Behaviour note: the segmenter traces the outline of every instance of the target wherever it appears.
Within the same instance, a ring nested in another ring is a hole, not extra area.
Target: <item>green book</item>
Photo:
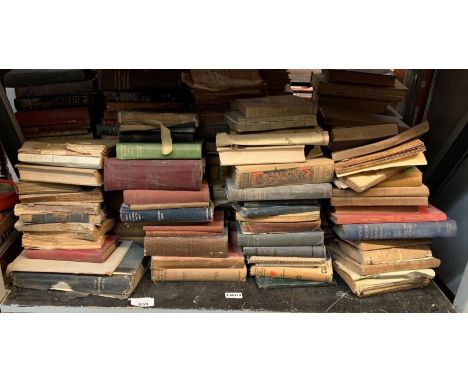
[[[324,282],[313,281],[294,279],[272,278],[269,277],[255,276],[255,281],[258,288],[265,289],[277,289],[281,288],[302,287],[315,287],[330,286],[337,285],[335,281],[330,282],[332,283]]]
[[[171,153],[166,155],[162,154],[162,147],[161,143],[116,143],[116,153],[117,159],[125,160],[140,159],[202,159],[202,141],[197,142],[183,143],[173,143],[172,146],[173,149]]]

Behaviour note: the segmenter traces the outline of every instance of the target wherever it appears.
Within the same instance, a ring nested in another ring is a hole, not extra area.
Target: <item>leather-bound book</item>
[[[210,196],[208,184],[204,182],[200,190],[196,191],[182,191],[160,190],[124,190],[123,193],[125,203],[130,206],[135,205],[157,204],[168,203],[175,203],[206,202],[210,202]]]
[[[47,110],[25,111],[18,111],[15,115],[19,124],[21,127],[28,126],[36,126],[60,124],[90,124],[89,110],[85,107],[81,108],[51,109]]]

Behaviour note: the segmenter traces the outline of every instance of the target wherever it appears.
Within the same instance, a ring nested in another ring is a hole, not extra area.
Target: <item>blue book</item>
[[[185,223],[208,222],[213,220],[213,206],[205,207],[179,208],[160,209],[148,210],[131,210],[124,202],[120,209],[120,217],[122,222],[137,223],[135,222],[168,223],[174,222],[179,223]]]
[[[352,240],[356,241],[363,240],[402,239],[428,238],[439,237],[447,237],[456,236],[457,230],[456,222],[449,218],[447,221],[433,222],[396,223],[366,224],[356,224],[336,225],[332,226],[333,229],[340,238],[344,240]]]

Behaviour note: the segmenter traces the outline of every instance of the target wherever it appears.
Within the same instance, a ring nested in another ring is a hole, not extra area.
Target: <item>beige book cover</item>
[[[262,146],[258,147],[237,147],[233,148],[227,147],[219,147],[217,150],[220,158],[221,166],[249,165],[256,164],[296,163],[299,162],[305,162],[304,145],[294,145],[290,146],[282,146],[266,147]]]
[[[422,172],[416,167],[409,167],[409,168],[398,173],[394,175],[380,183],[375,186],[379,188],[382,187],[418,187],[422,185]]]
[[[333,279],[333,272],[330,260],[326,266],[316,267],[296,267],[276,265],[269,266],[255,265],[250,268],[250,274],[253,276],[257,276],[292,279],[299,279],[313,281],[331,282]]]
[[[376,250],[391,248],[405,247],[407,246],[416,245],[427,244],[431,243],[431,239],[404,239],[402,240],[379,240],[361,241],[357,241],[345,240],[345,242],[363,251]]]
[[[392,176],[402,171],[408,167],[394,167],[385,169],[382,170],[368,171],[345,177],[342,177],[337,180],[350,188],[356,192],[362,192],[388,179]]]
[[[429,191],[428,186],[422,185],[415,187],[382,187],[372,188],[358,193],[353,190],[333,189],[332,194],[333,197],[381,197],[392,196],[415,197],[422,196],[429,197]]]
[[[283,95],[279,96],[260,97],[244,99],[238,99],[231,102],[231,109],[239,111],[244,117],[267,117],[302,114],[314,114],[312,104],[308,101],[302,98],[291,95]]]
[[[246,281],[247,273],[247,269],[245,266],[242,268],[192,268],[170,269],[151,269],[151,278],[153,282],[176,281],[218,281],[222,282],[225,281],[242,282]]]
[[[15,227],[18,231],[25,232],[36,232],[40,233],[45,232],[59,232],[78,233],[89,234],[97,238],[109,231],[115,224],[115,220],[107,218],[99,225],[97,225],[90,223],[77,223],[73,222],[61,223],[54,223],[32,224],[24,222],[21,218],[15,223]]]
[[[304,257],[297,257],[265,256],[248,256],[248,264],[257,264],[265,266],[273,266],[277,265],[288,266],[289,263],[292,266],[321,267],[325,267],[329,266],[329,260],[324,258]]]
[[[375,139],[379,138],[386,137],[398,134],[398,125],[395,123],[388,124],[383,124],[362,126],[348,127],[336,127],[331,130],[332,142],[351,141],[356,140],[371,139]]]
[[[365,197],[356,196],[348,197],[332,196],[330,202],[331,206],[428,206],[428,197],[419,197],[385,196],[363,196]]]
[[[44,182],[69,184],[73,185],[92,186],[101,186],[103,183],[103,178],[102,173],[95,169],[74,168],[47,166],[24,164],[17,164],[16,166],[20,173],[20,178],[25,181]]]
[[[85,191],[66,193],[65,192],[59,193],[46,193],[42,194],[38,193],[32,194],[19,194],[19,200],[23,203],[50,202],[98,202],[100,203],[104,201],[103,193],[100,188],[95,188],[89,191]]]
[[[109,257],[103,263],[93,263],[57,260],[53,260],[31,259],[26,257],[23,252],[11,263],[7,266],[7,272],[8,276],[12,272],[28,272],[51,273],[83,274],[100,275],[112,275],[122,260],[129,249],[132,243],[131,241],[121,241],[119,245]]]
[[[105,235],[93,240],[73,237],[75,234],[56,232],[52,235],[48,232],[44,234],[35,232],[37,233],[23,233],[22,240],[22,247],[29,249],[97,249],[101,248],[105,240]]]
[[[39,182],[32,182],[20,180],[15,184],[18,194],[22,195],[31,194],[47,194],[70,193],[75,193],[80,192],[86,190],[83,187],[76,185],[59,184]]]
[[[231,146],[272,146],[295,145],[327,145],[329,141],[328,132],[322,131],[323,132],[305,133],[300,132],[298,133],[290,132],[292,133],[262,134],[238,134],[218,133],[216,136],[216,147]]]
[[[86,203],[76,202],[39,202],[27,204],[25,203],[15,204],[14,211],[16,216],[20,216],[24,214],[66,214],[79,213],[81,214],[86,213],[95,215],[99,215],[102,212],[101,203],[85,202]]]

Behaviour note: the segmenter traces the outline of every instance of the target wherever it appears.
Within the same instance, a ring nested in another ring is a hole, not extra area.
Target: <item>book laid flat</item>
[[[333,254],[333,258],[338,260],[349,269],[363,276],[369,276],[389,272],[394,272],[422,269],[437,268],[440,264],[440,260],[430,256],[422,258],[398,260],[390,263],[370,264],[362,264],[351,257],[346,255],[336,244],[333,244],[328,247]]]
[[[232,178],[228,178],[226,181],[226,189],[227,197],[230,202],[249,201],[283,200],[298,199],[325,199],[331,197],[332,188],[330,183],[305,184],[256,188],[238,188],[234,186],[234,182]]]
[[[25,256],[24,252],[19,255],[13,262],[8,265],[7,272],[8,276],[12,272],[29,272],[52,273],[88,274],[93,275],[112,275],[115,270],[122,260],[132,245],[132,242],[128,241],[121,241],[118,246],[110,256],[103,263],[91,263],[71,261],[57,260],[31,259]]]
[[[37,110],[47,109],[70,108],[89,107],[96,103],[97,99],[96,94],[81,94],[79,95],[60,95],[36,97],[20,98],[15,98],[14,102],[16,109],[20,111]]]
[[[200,190],[202,183],[204,164],[203,160],[121,160],[114,158],[109,158],[105,160],[104,171],[104,187],[106,191],[117,190],[138,190],[142,189],[149,190]]]
[[[66,82],[84,81],[92,74],[89,70],[79,69],[15,69],[8,72],[4,75],[4,82],[6,87],[12,87],[31,86],[43,84],[48,84]]]
[[[318,267],[327,265],[327,258],[309,257],[300,257],[288,256],[284,257],[276,256],[249,256],[247,260],[249,264],[253,264],[267,266],[273,266],[278,265],[294,267],[294,266],[301,267],[305,266]]]
[[[147,159],[202,159],[202,147],[201,142],[195,142],[191,143],[172,143],[172,151],[168,154],[163,154],[163,143],[117,143],[116,148],[117,159],[127,160],[134,159],[132,160]]]
[[[417,211],[403,212],[396,211],[394,212],[371,212],[365,211],[352,213],[354,212],[332,212],[330,215],[330,220],[336,224],[356,224],[379,223],[417,222],[422,221],[428,222],[434,221],[447,221],[447,215],[430,204],[427,206],[418,206]]]
[[[320,205],[315,201],[301,201],[304,205],[295,204],[289,205],[281,201],[277,201],[273,202],[258,202],[258,204],[250,205],[246,203],[242,206],[236,203],[233,204],[233,207],[236,211],[236,220],[251,219],[262,217],[277,217],[280,219],[284,218],[284,215],[299,214],[306,213],[303,220],[315,220],[320,218]]]
[[[243,249],[245,256],[274,256],[285,257],[289,256],[294,257],[324,257],[326,254],[326,250],[324,245],[317,245],[315,246],[305,246],[277,247],[259,247],[261,246],[252,247],[244,246]]]
[[[207,222],[213,220],[213,205],[206,207],[178,208],[159,209],[149,210],[131,210],[124,202],[120,209],[120,219],[124,222],[151,222],[155,223],[174,222]]]
[[[231,109],[239,111],[244,117],[269,117],[302,114],[314,114],[312,105],[307,100],[290,95],[279,96],[261,97],[245,99],[238,99],[231,102]]]
[[[160,210],[171,209],[194,208],[209,208],[211,202],[189,202],[187,203],[177,203],[145,204],[135,204],[128,206],[130,210],[135,211],[141,211]]]
[[[117,121],[118,119],[119,124],[127,126],[122,131],[133,129],[136,129],[130,125],[138,125],[137,129],[148,130],[153,128],[151,124],[161,125],[161,124],[169,128],[179,126],[198,126],[199,123],[197,113],[177,112],[166,113],[160,112],[126,111],[118,112]]]
[[[354,158],[382,151],[415,139],[429,131],[429,123],[425,121],[420,124],[409,129],[401,133],[375,143],[355,148],[333,152],[332,155],[333,160],[338,161]]]
[[[297,267],[275,266],[269,266],[255,265],[250,267],[250,274],[253,276],[280,278],[295,279],[326,282],[331,282],[333,279],[333,274],[331,260],[328,267]]]
[[[318,158],[309,159],[304,162],[298,163],[258,165],[238,165],[234,167],[234,183],[237,188],[249,188],[279,186],[289,184],[320,183],[325,183],[330,182],[333,178],[334,168],[334,164],[333,160],[323,157]]]
[[[315,221],[295,222],[275,223],[271,222],[260,222],[246,221],[240,222],[241,231],[245,234],[277,233],[297,232],[312,231],[320,229],[320,220]]]
[[[375,187],[418,187],[422,185],[422,172],[416,167],[410,167],[406,169],[375,185]]]
[[[336,282],[322,282],[305,280],[293,279],[286,279],[267,277],[259,276],[255,276],[255,281],[258,288],[263,289],[272,289],[291,288],[298,287],[296,288],[311,287],[320,287],[327,286],[336,285]]]
[[[64,192],[60,193],[43,193],[25,194],[19,195],[19,200],[23,203],[51,202],[104,202],[103,191],[99,188],[93,188],[86,191],[74,192],[68,193]]]
[[[96,91],[95,80],[87,80],[85,81],[67,82],[52,84],[44,84],[40,85],[28,86],[15,87],[15,93],[17,98],[42,97],[50,96],[67,95],[73,95],[94,93]]]
[[[214,234],[220,234],[224,232],[224,214],[223,210],[215,210],[213,216],[213,220],[206,223],[185,225],[144,225],[142,229],[146,234],[147,236],[151,236],[153,234],[156,236],[162,233],[172,233],[177,234],[183,231],[188,233],[193,232],[193,236],[197,233]],[[134,224],[140,224],[138,223],[131,223]]]
[[[106,215],[101,208],[101,203],[92,203],[85,202],[81,203],[75,202],[39,202],[41,203],[17,204],[14,209],[15,215],[20,217],[24,222],[31,223],[61,223],[70,222],[87,223],[100,224],[104,219]]]
[[[236,212],[236,220],[242,222],[272,223],[284,223],[311,222],[311,221],[315,222],[320,221],[320,211],[313,210],[309,211],[294,213],[289,213],[278,215],[268,216],[258,216],[248,217],[242,216],[240,212]],[[317,206],[312,206],[313,208]]]
[[[312,96],[313,104],[317,104],[321,107],[332,108],[345,109],[348,111],[354,111],[370,113],[374,114],[382,114],[386,113],[389,106],[389,100],[377,100],[365,99],[349,97],[341,97],[321,94],[319,95]]]
[[[194,235],[186,236],[147,236],[144,238],[145,256],[165,256],[198,257],[208,257],[223,258],[227,256],[228,250],[228,233],[226,228],[223,233],[212,235],[200,235],[196,233]]]
[[[101,169],[103,166],[104,158],[112,154],[115,146],[115,141],[97,140],[90,140],[86,141],[65,141],[61,143],[56,142],[52,143],[28,141],[24,143],[22,147],[18,150],[18,160],[22,162],[29,163],[65,167],[78,167],[94,169]]]
[[[16,166],[20,173],[20,178],[24,181],[59,183],[87,186],[101,186],[103,183],[103,176],[98,170],[94,169],[82,168],[64,167],[46,166],[26,164],[17,164]]]
[[[330,132],[330,147],[332,151],[341,150],[359,146],[377,141],[377,140],[385,138],[398,134],[398,126],[395,122],[390,124],[384,124],[363,126],[351,127],[334,127]]]
[[[161,270],[155,269],[151,269],[151,278],[153,282],[176,281],[221,281],[225,282],[229,281],[242,282],[246,281],[247,273],[247,267],[242,268],[193,268],[165,269]]]
[[[305,162],[306,160],[304,151],[305,147],[304,145],[292,145],[290,146],[260,146],[238,147],[218,147],[217,149],[220,160],[220,165],[223,166],[249,165],[256,164],[289,163]]]
[[[339,240],[336,242],[343,253],[361,264],[370,265],[393,263],[409,260],[432,258],[432,253],[428,244],[417,244],[397,247],[369,250],[363,250],[359,249],[345,241]]]
[[[36,232],[32,233],[28,232],[24,232],[22,238],[22,246],[26,249],[93,249],[97,249],[101,248],[105,240],[105,235],[99,236],[96,240],[92,240],[89,235],[83,238],[82,235],[76,233],[62,232]]]
[[[407,168],[408,159],[405,159],[401,162],[404,162],[404,166],[387,168],[381,170],[367,171],[344,177],[341,177],[339,180],[353,190],[357,192],[361,192],[366,190],[380,183],[406,169]],[[414,160],[410,158],[411,163],[414,163]],[[391,164],[394,164],[401,161],[395,161]]]
[[[107,218],[99,225],[84,223],[56,223],[32,224],[24,222],[21,218],[15,223],[15,228],[19,231],[24,232],[37,233],[64,232],[72,234],[77,237],[90,240],[96,240],[112,228],[115,222],[111,219]]]
[[[117,236],[107,236],[102,247],[98,249],[80,250],[54,250],[26,249],[23,254],[28,258],[35,259],[54,260],[77,261],[81,261],[91,263],[101,263],[107,259],[114,251],[117,245]]]
[[[157,110],[180,110],[184,108],[184,104],[181,102],[167,100],[163,100],[159,102],[106,102],[106,111],[111,112],[130,111],[134,111],[135,109],[152,111]]]
[[[173,90],[179,89],[181,82],[181,77],[180,70],[172,69],[160,69],[156,70],[150,69],[104,69],[102,70],[98,70],[97,77],[99,88],[103,90],[136,91],[142,91],[158,89]]]
[[[249,118],[242,116],[242,114],[234,110],[232,110],[225,113],[224,117],[231,131],[235,131],[240,133],[245,132],[259,132],[279,130],[283,129],[301,127],[317,126],[317,118],[315,114],[287,115],[281,116]]]
[[[435,276],[434,270],[430,269],[422,269],[406,271],[388,272],[376,275],[372,277],[360,275],[347,267],[339,258],[333,261],[333,268],[343,279],[357,296],[370,296],[378,294],[398,291],[422,287],[426,287]]]
[[[48,194],[69,193],[73,193],[80,192],[86,189],[82,187],[77,185],[59,184],[39,182],[31,182],[20,180],[15,184],[18,194],[22,195],[27,194]]]
[[[14,114],[18,122],[21,127],[30,126],[44,126],[58,124],[74,124],[89,125],[90,121],[89,112],[88,108],[84,107],[80,108],[52,109],[46,110],[24,111],[19,111]]]
[[[171,203],[210,202],[210,196],[208,184],[204,182],[199,190],[195,191],[179,191],[157,190],[123,190],[124,202],[128,205],[138,205]]]
[[[237,235],[238,245],[242,247],[281,247],[304,246],[315,246],[323,244],[324,234],[322,231],[316,231],[293,233],[256,234],[244,234],[238,229]]]
[[[78,274],[49,272],[12,271],[10,275],[13,285],[17,287],[45,290],[56,290],[80,293],[85,295],[90,294],[94,295],[124,299],[128,298],[132,293],[140,281],[146,271],[146,267],[143,262],[144,254],[143,246],[133,243],[113,272],[109,275],[94,275],[86,273]]]
[[[429,222],[395,223],[356,224],[334,225],[333,229],[340,238],[346,240],[370,240],[393,239],[427,238],[438,237],[447,237],[456,236],[457,230],[457,225],[454,220],[448,219],[447,221]]]
[[[322,72],[324,76],[328,81],[337,82],[342,82],[351,83],[374,86],[394,86],[396,77],[395,73],[388,69],[371,69],[373,70],[366,69],[362,70],[358,69],[324,69]]]
[[[362,251],[368,251],[384,249],[404,247],[417,245],[430,244],[432,239],[428,238],[424,238],[422,239],[397,239],[393,240],[389,239],[381,240],[357,241],[349,240],[343,240],[348,244]]]
[[[359,196],[345,197],[337,196],[333,196],[330,200],[331,206],[393,206],[391,205],[400,206],[405,206],[409,205],[418,206],[428,206],[428,197],[402,196],[365,196],[361,197]]]
[[[283,146],[286,142],[290,145],[318,145],[325,146],[328,144],[329,140],[328,132],[324,131],[316,132],[297,132],[293,131],[289,132],[285,132],[271,133],[267,134],[263,133],[259,134],[248,134],[218,133],[216,136],[216,147],[233,146]]]
[[[338,177],[342,176],[351,175],[357,172],[365,171],[367,169],[372,170],[377,169],[375,166],[391,162],[395,160],[400,160],[404,158],[413,157],[425,151],[424,143],[418,139],[413,140],[390,149],[381,151],[377,153],[362,156],[335,163],[335,171]],[[390,164],[386,167],[392,167]]]
[[[373,188],[359,193],[352,190],[348,190],[332,189],[332,197],[339,197],[343,198],[346,197],[353,198],[357,196],[362,197],[387,197],[392,196],[399,197],[403,196],[414,197],[425,197],[429,196],[429,190],[427,186],[423,185],[415,187],[383,187]]]

